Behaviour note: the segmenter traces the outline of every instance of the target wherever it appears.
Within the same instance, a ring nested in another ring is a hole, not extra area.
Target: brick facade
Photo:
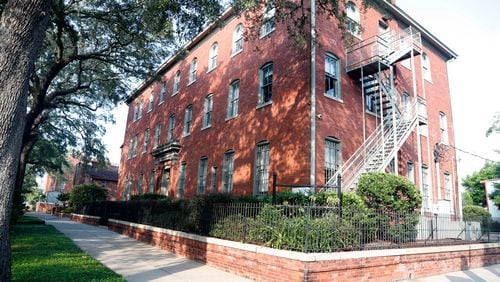
[[[309,184],[311,167],[310,46],[298,47],[292,43],[283,24],[278,24],[275,30],[264,37],[244,40],[242,52],[231,54],[233,35],[238,24],[249,25],[242,17],[233,17],[230,10],[223,16],[225,24],[209,28],[187,45],[187,54],[172,57],[159,68],[157,78],[151,78],[128,97],[129,112],[121,159],[121,168],[116,198],[126,199],[128,195],[137,193],[138,184],[142,178],[141,193],[147,192],[152,174],[154,192],[159,194],[163,175],[169,174],[168,195],[172,197],[180,196],[178,191],[181,163],[186,166],[185,197],[193,197],[197,192],[199,163],[201,158],[207,158],[205,192],[222,191],[224,153],[231,149],[234,153],[233,194],[254,195],[255,171],[256,145],[263,140],[269,144],[269,163],[268,184],[273,172],[277,173],[279,182],[289,184]],[[447,61],[456,55],[392,4],[388,15],[373,9],[362,10],[360,22],[364,29],[360,39],[367,39],[379,33],[380,22],[397,32],[409,26],[422,30],[423,51],[430,60],[431,81],[424,80],[420,54],[415,55],[413,72],[399,62],[394,65],[394,84],[400,93],[407,92],[413,104],[418,98],[425,100],[428,117],[428,135],[420,135],[415,128],[398,153],[397,173],[406,176],[408,161],[414,163],[416,184],[420,187],[421,166],[425,165],[429,169],[430,181],[429,212],[460,213],[455,152],[450,148],[437,164],[434,160],[433,152],[435,144],[441,141],[440,112],[446,114],[448,143],[454,145],[453,120],[447,74]],[[324,185],[325,138],[333,137],[341,141],[341,163],[345,162],[363,143],[363,136],[368,136],[380,120],[364,111],[360,83],[345,71],[346,59],[345,46],[335,20],[319,14],[317,21],[318,43],[316,50],[316,100],[315,171],[316,185]],[[325,96],[325,56],[328,52],[339,59],[341,100]],[[172,139],[181,149],[166,160],[153,156],[156,125],[161,124],[161,132],[158,145],[173,148],[167,141],[168,118],[172,115],[176,116]],[[272,103],[258,107],[259,69],[269,62],[273,62]],[[233,118],[227,119],[229,85],[239,79],[238,115]],[[211,127],[202,128],[205,96],[213,94],[213,108]],[[451,208],[438,210],[445,197],[444,173],[448,173],[452,182],[451,197],[445,201]],[[216,41],[218,45],[217,68],[208,71],[209,50]],[[191,134],[183,137],[185,108],[192,104]],[[191,62],[197,58],[197,80],[191,84],[188,80]],[[173,94],[174,76],[180,71],[179,93]],[[162,84],[167,85],[164,102],[159,101]],[[146,128],[149,132],[146,150],[142,152]],[[134,116],[138,105],[142,105],[142,115],[138,119]],[[147,109],[152,94],[152,111]],[[419,142],[421,149],[420,158],[418,152]],[[136,147],[136,154],[129,154]]]

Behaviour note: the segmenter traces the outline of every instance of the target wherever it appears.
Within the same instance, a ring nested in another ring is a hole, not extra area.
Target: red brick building
[[[127,97],[129,112],[123,147],[117,197],[125,199],[131,194],[150,192],[166,194],[172,197],[191,197],[196,194],[216,191],[250,195],[268,193],[272,173],[277,173],[279,182],[289,184],[311,184],[319,186],[334,184],[338,174],[343,176],[342,186],[345,191],[354,188],[359,176],[366,171],[389,171],[406,176],[420,188],[424,196],[424,212],[456,213],[460,207],[456,174],[455,153],[448,144],[454,144],[453,123],[446,63],[456,57],[455,53],[391,2],[383,13],[374,9],[361,10],[359,1],[349,1],[346,9],[354,44],[346,46],[335,21],[321,13],[316,18],[317,42],[316,46],[297,47],[288,36],[285,24],[274,24],[274,9],[267,9],[259,38],[243,40],[243,32],[248,24],[243,17],[235,17],[230,9],[223,15],[224,25],[211,25],[186,46],[186,52],[170,58],[157,71],[157,75],[145,82]],[[359,33],[357,22],[364,28]]]

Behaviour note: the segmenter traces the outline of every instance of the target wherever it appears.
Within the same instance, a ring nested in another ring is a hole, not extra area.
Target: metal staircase
[[[373,37],[347,48],[347,71],[352,77],[359,78],[366,103],[370,105],[369,111],[375,114],[380,122],[374,131],[367,137],[365,141],[351,157],[344,163],[340,167],[326,183],[324,187],[336,187],[338,176],[342,175],[342,191],[348,191],[354,189],[360,176],[365,172],[385,171],[390,162],[394,159],[398,151],[407,139],[417,124],[417,105],[416,101],[406,104],[402,102],[400,93],[395,89],[392,76],[386,74],[392,72],[392,65],[413,55],[421,53],[421,43],[420,34],[409,28],[401,33]]]

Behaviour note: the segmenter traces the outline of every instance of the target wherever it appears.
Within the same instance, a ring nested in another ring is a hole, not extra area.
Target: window
[[[404,109],[407,110],[409,109],[411,101],[409,94],[406,92],[404,92],[402,96],[402,101]]]
[[[227,118],[231,118],[235,117],[238,113],[239,90],[239,80],[236,80],[231,83],[229,90],[228,101]]]
[[[149,137],[149,129],[146,129],[144,133],[143,145],[142,151],[144,154],[147,150],[147,148]]]
[[[175,76],[174,78],[173,91],[172,96],[176,95],[179,91],[180,81],[180,71],[177,71]]]
[[[232,191],[233,183],[234,160],[234,151],[230,150],[231,151],[227,151],[224,155],[223,163],[223,167],[222,192],[224,193],[228,193]]]
[[[412,161],[408,161],[407,164],[407,178],[411,183],[415,184],[415,176],[414,163]]]
[[[213,95],[207,95],[209,96],[205,97],[204,106],[204,111],[202,124],[202,128],[206,128],[211,126],[212,117],[213,105]]]
[[[135,135],[133,139],[133,144],[132,155],[133,153],[132,157],[136,157],[137,155],[138,138],[138,135]]]
[[[376,96],[377,94],[378,93],[373,93],[371,94],[365,95],[365,100],[366,110],[371,113],[376,114],[378,114],[379,109]]]
[[[138,117],[139,103],[136,103],[135,108],[134,106],[133,121],[135,121],[139,118]]]
[[[150,193],[154,193],[155,176],[155,172],[153,171],[152,170],[149,178],[148,188],[148,192]]]
[[[166,82],[163,82],[161,86],[160,94],[159,99],[159,104],[163,103],[165,101],[166,89],[167,87]]]
[[[189,80],[188,84],[190,84],[196,81],[197,77],[197,60],[198,59],[194,58],[191,63],[190,67]]]
[[[143,184],[143,180],[144,176],[142,172],[139,176],[138,180],[137,189],[137,193],[138,195],[142,194]]]
[[[175,124],[175,116],[176,115],[172,114],[169,116],[168,125],[167,138],[167,142],[169,142],[173,141],[173,137]]]
[[[272,90],[273,68],[273,63],[269,63],[265,65],[260,69],[259,78],[259,87],[260,85],[259,91],[258,104],[261,105],[269,103],[272,101]]]
[[[143,107],[143,102],[141,101],[139,102],[138,111],[138,115],[137,119],[140,119],[142,117]]]
[[[429,178],[428,167],[426,166],[422,166],[422,201],[423,201],[422,205],[424,210],[429,210],[430,208],[430,203],[429,205],[430,197],[429,193],[430,191],[429,182]]]
[[[192,113],[192,105],[188,105],[185,110],[184,121],[184,128],[183,135],[185,136],[189,135],[191,131]]]
[[[446,113],[440,112],[440,127],[441,139],[441,143],[446,144],[448,144],[448,139],[447,120]]]
[[[208,159],[207,157],[202,157],[199,162],[198,174],[197,187],[197,192],[198,194],[202,194],[205,192],[206,182],[207,171]]]
[[[153,148],[157,148],[159,146],[161,130],[161,124],[159,123],[157,123],[155,128],[155,132],[154,143]]]
[[[341,155],[341,144],[339,140],[335,138],[331,137],[327,137],[325,140],[325,159],[324,170],[325,184],[332,178],[339,168]]]
[[[424,79],[430,82],[432,82],[431,70],[430,61],[426,53],[423,53],[422,56],[422,66]]]
[[[352,35],[360,37],[360,14],[358,9],[354,3],[350,1],[349,1],[346,6],[347,25],[347,29]]]
[[[170,170],[169,168],[165,168],[163,172],[161,180],[160,193],[162,195],[168,196],[168,190],[170,183]]]
[[[276,23],[275,20],[275,2],[274,0],[270,0],[267,4],[265,11],[263,15],[263,20],[260,32],[260,36],[263,37],[275,30]]]
[[[148,112],[152,111],[153,107],[154,98],[154,94],[152,92],[149,97],[148,108]]]
[[[133,144],[134,140],[133,139],[135,138],[131,138],[129,141],[128,151],[127,156],[129,160],[132,157],[133,153]]]
[[[186,166],[187,166],[186,162],[183,162],[181,165],[179,174],[178,189],[178,196],[179,198],[183,198],[184,196],[184,192],[186,176]]]
[[[234,31],[233,36],[232,49],[232,53],[233,55],[239,53],[241,50],[242,52],[243,44],[243,25],[239,23]]]
[[[268,190],[269,166],[269,153],[270,149],[268,141],[262,141],[257,144],[255,156],[255,183],[254,187],[255,194],[262,195],[267,194]]]
[[[326,54],[325,59],[325,95],[329,97],[340,99],[340,90],[339,92],[340,85],[339,72],[340,74],[339,67],[339,63],[338,58],[330,54]]]
[[[395,174],[396,170],[395,160],[396,159],[392,158],[391,161],[390,161],[388,166],[389,172]]]
[[[218,45],[217,43],[216,43],[217,42],[213,43],[210,49],[209,55],[208,70],[209,71],[210,71],[216,68],[217,66]]]
[[[450,173],[446,172],[444,174],[444,187],[445,191],[444,196],[445,196],[445,200],[451,200],[451,194],[452,188],[451,177]]]
[[[217,181],[217,166],[213,166],[211,169],[211,192],[214,193],[216,192],[217,188],[216,189]]]

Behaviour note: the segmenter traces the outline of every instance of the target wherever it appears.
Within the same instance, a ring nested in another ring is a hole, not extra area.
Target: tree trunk
[[[20,153],[26,114],[29,79],[31,73],[45,34],[51,0],[9,0],[6,5],[0,19],[0,160],[1,164],[0,169],[0,281],[11,281],[9,226],[15,180]]]

